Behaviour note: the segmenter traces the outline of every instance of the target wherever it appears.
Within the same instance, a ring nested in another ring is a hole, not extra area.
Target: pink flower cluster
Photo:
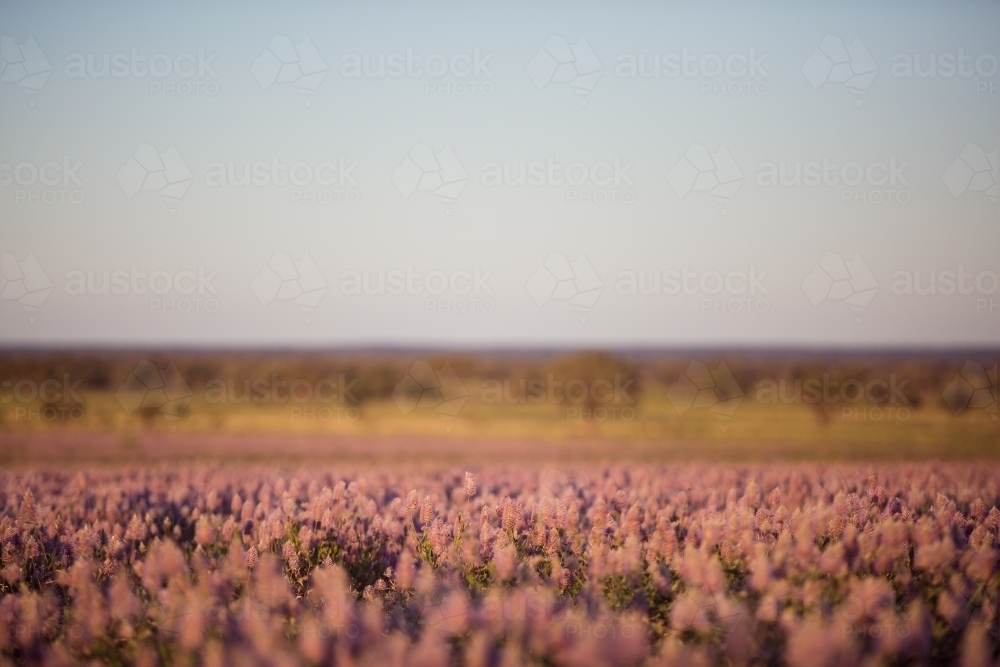
[[[709,464],[667,465],[620,464],[556,470],[527,467],[487,467],[470,473],[460,469],[312,468],[286,471],[228,466],[56,469],[4,476],[0,504],[0,663],[30,664],[325,665],[433,666],[777,664],[791,667],[867,664],[996,665],[1000,468],[992,464],[829,466],[806,464],[737,465]]]

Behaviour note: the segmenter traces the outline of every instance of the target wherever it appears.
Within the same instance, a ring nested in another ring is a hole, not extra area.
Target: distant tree
[[[641,390],[638,369],[636,365],[609,352],[603,351],[588,351],[570,355],[556,360],[550,368],[555,378],[562,382],[564,387],[574,381],[581,381],[587,387],[587,397],[580,405],[591,410],[601,407],[610,408],[635,407]]]

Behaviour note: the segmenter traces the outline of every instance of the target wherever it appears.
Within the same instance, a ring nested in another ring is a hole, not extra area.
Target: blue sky
[[[0,250],[5,256],[0,345],[438,345],[442,346],[727,345],[953,346],[1000,343],[1000,213],[996,201],[996,150],[1000,133],[1000,7],[992,3],[435,3],[149,4],[16,2],[0,6],[5,66],[0,101]],[[410,56],[410,71],[392,77],[390,64]],[[815,185],[792,182],[795,172],[820,174]],[[540,184],[516,184],[519,171],[539,174]],[[411,280],[396,291],[387,287],[395,271]],[[350,64],[367,61],[370,75],[354,76]],[[665,285],[676,275],[689,280],[674,293]],[[99,72],[107,56],[109,76],[90,76],[87,63]],[[651,76],[627,76],[634,60]],[[257,181],[238,186],[240,180],[248,165]],[[784,173],[786,184],[768,185],[771,173]]]

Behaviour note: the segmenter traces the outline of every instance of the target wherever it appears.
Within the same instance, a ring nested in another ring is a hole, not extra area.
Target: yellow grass
[[[198,392],[181,417],[127,415],[111,392],[84,392],[81,419],[45,420],[38,411],[25,413],[23,405],[0,405],[0,462],[64,459],[205,457],[212,458],[292,458],[516,461],[538,459],[611,460],[721,459],[725,460],[936,459],[1000,458],[997,422],[983,410],[969,410],[955,417],[942,405],[929,402],[904,412],[867,405],[832,405],[824,418],[812,405],[761,404],[749,393],[731,418],[722,420],[708,410],[695,408],[679,415],[660,386],[646,388],[631,412],[616,411],[581,417],[578,406],[567,403],[484,404],[475,390],[456,418],[448,419],[425,407],[404,415],[392,400],[373,400],[356,407],[336,404],[210,404]]]

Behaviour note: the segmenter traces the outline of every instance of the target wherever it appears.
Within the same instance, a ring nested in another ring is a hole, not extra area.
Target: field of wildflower
[[[63,468],[3,472],[0,516],[0,662],[7,664],[270,665],[787,665],[797,667],[823,665],[996,664],[1000,466],[990,463],[849,465],[785,464],[620,464],[572,467],[492,466],[482,468],[329,466],[292,469],[216,464]]]

